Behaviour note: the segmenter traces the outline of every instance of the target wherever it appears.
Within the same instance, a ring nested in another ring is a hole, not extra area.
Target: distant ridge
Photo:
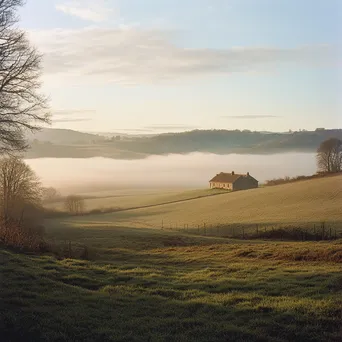
[[[78,158],[101,157],[120,159],[138,159],[145,158],[151,155],[184,154],[195,152],[199,152],[219,154],[266,154],[290,152],[315,152],[322,141],[334,137],[342,140],[342,129],[318,129],[314,131],[303,131],[276,133],[272,132],[264,132],[216,129],[210,130],[195,130],[177,133],[172,132],[155,135],[135,135],[112,133],[103,133],[104,135],[88,133],[65,129],[57,129],[45,128],[34,134],[27,134],[32,147],[26,154],[27,158],[53,157],[68,158]]]
[[[36,140],[44,142],[58,143],[74,143],[78,141],[91,141],[95,139],[100,140],[105,140],[105,137],[98,134],[94,134],[86,133],[69,129],[45,128],[44,128],[39,131],[34,133],[28,132],[27,134],[27,138],[30,142],[36,139]]]

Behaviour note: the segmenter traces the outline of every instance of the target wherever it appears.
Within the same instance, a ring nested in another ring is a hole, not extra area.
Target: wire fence
[[[260,239],[281,240],[304,241],[312,241],[335,240],[342,238],[342,229],[338,229],[324,222],[305,227],[298,225],[285,226],[281,227],[277,226],[265,226],[256,224],[254,227],[250,225],[246,227],[244,226],[226,225],[222,224],[216,225],[204,223],[195,225],[191,224],[167,223],[163,220],[161,223],[161,230],[175,231],[203,236],[221,237],[237,239]]]

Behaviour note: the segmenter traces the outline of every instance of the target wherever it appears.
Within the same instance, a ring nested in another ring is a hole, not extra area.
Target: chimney
[[[235,175],[235,173],[236,172],[232,171],[232,175]]]
[[[247,172],[247,176],[250,176],[250,174],[251,173]]]

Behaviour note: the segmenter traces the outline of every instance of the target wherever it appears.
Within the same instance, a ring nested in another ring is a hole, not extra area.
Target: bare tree
[[[340,172],[342,169],[342,141],[336,138],[331,138],[323,142],[322,142],[317,151],[317,163],[319,171],[324,172]]]
[[[29,211],[30,216],[36,208],[40,207],[41,193],[41,188],[40,183],[34,172],[31,169],[24,161],[16,157],[8,157],[0,160],[0,204],[2,209],[0,214],[4,225],[15,224],[19,225],[23,224],[25,211]]]
[[[78,215],[83,213],[85,209],[85,205],[84,200],[81,196],[74,195],[70,195],[66,197],[65,204],[65,209],[70,213],[76,215]]]
[[[30,45],[25,33],[17,28],[18,18],[16,14],[18,8],[24,4],[24,0],[0,0],[0,152],[5,153],[25,150],[27,147],[25,136],[25,130],[36,131],[42,123],[49,123],[49,115],[46,113],[47,109],[47,98],[42,95],[39,91],[41,87],[40,79],[41,71],[41,63],[42,57],[37,52],[35,48]]]
[[[54,201],[59,199],[61,198],[61,194],[58,191],[58,190],[52,187],[43,188],[42,189],[42,197],[43,201],[48,202]]]

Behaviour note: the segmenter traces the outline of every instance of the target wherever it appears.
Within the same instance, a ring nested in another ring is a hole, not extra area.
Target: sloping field
[[[341,325],[341,245],[329,242],[246,244],[231,244],[192,245],[198,238],[190,240],[178,234],[185,244],[181,247],[163,247],[152,249],[136,249],[135,236],[127,236],[126,248],[113,248],[107,255],[108,261],[101,260],[57,259],[51,256],[39,256],[19,254],[0,248],[0,341],[109,341],[176,341],[183,342],[256,341],[270,341],[283,342],[290,341],[335,342],[340,341]],[[135,229],[141,233],[141,238],[153,235],[142,229]],[[160,241],[161,235],[154,237]]]
[[[82,196],[89,197],[85,199],[85,210],[90,211],[96,209],[114,208],[119,208],[123,209],[151,205],[161,204],[171,202],[180,201],[202,197],[210,196],[225,193],[225,190],[215,189],[206,189],[192,190],[172,189],[158,190],[154,189],[148,190],[120,190],[113,193],[101,195],[96,196],[91,193]],[[46,205],[47,208],[64,211],[64,201],[51,203]]]
[[[86,225],[95,227],[97,226],[146,227],[157,228],[182,228],[186,225],[193,229],[197,229],[198,225],[203,226],[229,225],[253,229],[258,225],[262,226],[285,227],[289,225],[311,226],[324,222],[331,227],[342,230],[342,176],[311,180],[272,187],[268,187],[216,196],[197,199],[185,202],[163,205],[149,208],[132,210],[103,215],[97,215],[67,219],[64,224],[81,226]]]

